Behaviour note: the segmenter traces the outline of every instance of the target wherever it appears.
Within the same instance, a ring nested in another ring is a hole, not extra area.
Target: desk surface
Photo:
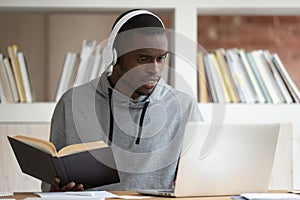
[[[175,199],[181,200],[179,199],[197,200],[230,200],[232,199],[228,196],[223,196],[221,197],[197,197],[181,198],[177,198]],[[36,197],[38,196],[34,194],[29,192],[30,193],[14,193],[14,196],[12,197],[0,197],[0,199],[10,198],[14,198],[17,200],[22,200],[28,197]],[[135,192],[127,191],[115,191],[111,193],[113,193],[119,195],[126,195],[139,196],[139,194]],[[152,198],[149,198],[149,200],[154,199],[170,199],[174,200],[175,198],[173,198],[153,196]]]

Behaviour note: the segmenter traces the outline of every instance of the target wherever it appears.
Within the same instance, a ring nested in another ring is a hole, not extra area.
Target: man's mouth
[[[148,85],[149,86],[154,85],[158,82],[159,78],[160,77],[154,76],[156,77],[149,77],[143,78],[141,82],[142,82],[143,85]]]
[[[148,80],[143,80],[143,83],[149,84],[153,84],[157,81],[153,79],[146,79]]]

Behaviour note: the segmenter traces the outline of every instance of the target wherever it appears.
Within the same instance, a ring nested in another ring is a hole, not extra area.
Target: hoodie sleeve
[[[62,98],[57,104],[54,111],[51,121],[50,137],[50,141],[54,144],[57,150],[61,149],[64,146],[66,146],[65,131],[65,119],[64,104]],[[42,182],[41,186],[41,190],[44,192],[49,191],[51,186],[47,183],[46,182]]]
[[[57,150],[58,151],[65,146],[66,146],[65,124],[65,112],[64,103],[63,101],[59,101],[55,109],[54,113],[52,117],[51,124],[50,136],[50,140],[55,146]]]
[[[203,115],[202,114],[199,109],[198,104],[197,102],[193,101],[191,107],[190,116],[189,121],[200,121],[198,122],[204,121]]]

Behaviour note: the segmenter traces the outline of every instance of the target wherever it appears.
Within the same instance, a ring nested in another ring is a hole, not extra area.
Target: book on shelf
[[[219,78],[222,88],[222,89],[224,93],[225,102],[228,103],[232,102],[232,97],[231,92],[228,87],[228,83],[226,81],[225,75],[223,69],[222,70],[215,54],[216,53],[210,53],[211,58],[213,63],[213,66],[215,69]]]
[[[10,61],[9,62],[9,58],[5,57],[3,60],[3,62],[4,68],[8,78],[9,82],[9,84],[11,91],[13,99],[13,101],[14,103],[19,102],[19,96],[16,84],[15,77],[14,77]]]
[[[34,93],[32,88],[32,84],[28,67],[27,57],[25,53],[23,52],[17,52],[17,57],[19,64],[22,80],[24,87],[25,94],[26,98],[26,102],[30,103],[34,101]]]
[[[85,190],[95,187],[116,183],[120,181],[111,147],[102,141],[91,142],[71,145],[65,147],[57,152],[55,147],[51,142],[21,135],[14,136],[8,136],[8,139],[18,162],[22,172],[41,180],[51,184],[56,176],[61,179],[61,185],[64,185],[72,181],[83,184]]]
[[[21,104],[22,103],[27,101],[26,98],[23,81],[22,82],[22,77],[19,64],[17,58],[17,53],[18,47],[15,45],[11,45],[13,46],[8,46],[8,54],[11,61],[12,69],[13,69],[13,73],[15,78],[17,89],[19,96]]]
[[[0,102],[3,103],[7,103],[6,96],[5,98],[4,90],[0,81]]]
[[[216,90],[213,78],[212,79],[212,74],[210,65],[211,65],[209,60],[208,57],[209,56],[205,56],[203,60],[204,60],[205,73],[207,77],[207,79],[208,91],[211,97],[212,102],[218,102],[218,98],[216,92]]]
[[[215,52],[217,59],[220,64],[220,66],[222,69],[224,73],[224,79],[227,83],[228,87],[228,91],[229,90],[231,95],[232,101],[233,102],[235,103],[240,102],[240,97],[239,99],[238,93],[234,84],[234,82],[227,63],[225,59],[225,50],[220,48],[220,49],[215,50]]]
[[[285,83],[289,91],[289,92],[293,99],[295,103],[300,103],[300,93],[297,87],[291,78],[287,71],[278,55],[276,53],[272,55],[272,60],[275,66],[281,75],[281,76]]]
[[[254,50],[256,51],[252,51],[251,53],[257,66],[258,70],[263,78],[263,80],[269,93],[273,103],[284,103],[285,100],[284,99],[273,76],[271,72],[271,70],[268,65],[266,59],[264,55],[263,50]]]
[[[89,81],[89,78],[91,74],[92,62],[93,62],[94,50],[95,52],[97,42],[94,40],[85,40],[87,39],[83,40],[82,47],[80,55],[80,62],[78,70],[74,84],[75,87],[83,84]]]
[[[198,70],[197,69],[198,81],[198,101],[205,103],[205,102],[209,102],[209,96],[207,87],[208,87],[205,70],[204,63],[204,56],[202,52],[198,52],[197,56],[198,60],[198,66],[197,64]]]
[[[221,77],[218,73],[217,69],[215,65],[214,59],[212,54],[206,54],[204,58],[206,65],[207,68],[206,69],[208,74],[209,72],[210,76],[208,76],[209,82],[209,86],[211,87],[211,91],[214,95],[213,100],[215,102],[221,103],[225,103],[226,101],[225,92],[222,83]]]
[[[292,103],[293,101],[293,100],[285,84],[284,83],[282,78],[277,69],[272,61],[272,57],[269,51],[264,50],[266,51],[263,51],[265,58],[266,61],[276,82],[281,93],[286,103]]]
[[[266,100],[266,103],[272,103],[272,101],[270,97],[266,87],[263,81],[262,77],[257,68],[257,65],[254,60],[252,55],[250,54],[252,53],[246,52],[245,52],[247,59],[252,69],[258,84],[261,91],[263,95],[265,100]]]
[[[91,58],[92,58],[91,64],[92,62],[91,68],[91,72],[88,77],[87,77],[89,81],[94,79],[103,73],[104,70],[101,68],[102,54],[101,50],[101,46],[99,43],[97,46],[96,44],[95,50]]]
[[[2,103],[7,102],[12,103],[13,101],[12,91],[11,90],[9,81],[8,76],[6,72],[4,67],[3,56],[4,55],[0,54],[0,82],[2,91],[1,94],[1,101]]]
[[[59,81],[55,97],[55,101],[58,101],[63,94],[64,93],[71,87],[74,82],[74,78],[73,78],[78,58],[78,54],[76,53],[71,52],[67,52],[64,59],[63,66]]]
[[[256,78],[253,71],[247,58],[245,49],[239,49],[238,52],[244,65],[246,72],[249,76],[251,82],[256,92],[258,98],[258,102],[261,103],[265,103],[267,102],[263,94]]]
[[[224,53],[229,70],[232,76],[233,80],[235,86],[241,103],[246,103],[246,97],[243,90],[240,84],[241,83],[239,75],[235,68],[235,64],[233,60],[228,51],[225,51]]]

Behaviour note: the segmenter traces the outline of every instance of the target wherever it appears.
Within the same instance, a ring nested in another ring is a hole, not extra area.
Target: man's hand
[[[73,191],[83,191],[84,189],[83,185],[81,184],[76,185],[75,182],[71,182],[66,185],[65,185],[61,187],[59,187],[60,180],[59,178],[55,178],[51,185],[50,192],[56,192]]]

